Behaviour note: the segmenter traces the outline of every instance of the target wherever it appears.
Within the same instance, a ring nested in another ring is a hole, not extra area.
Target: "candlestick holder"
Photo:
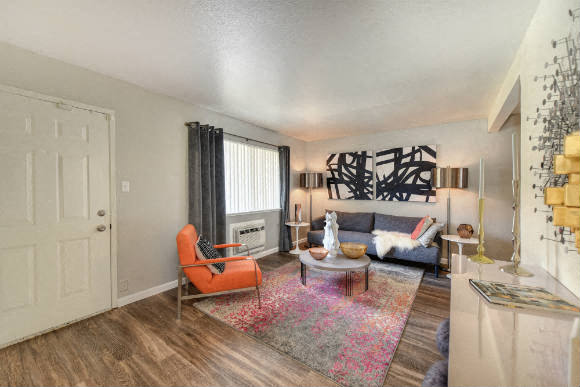
[[[501,267],[500,270],[507,273],[515,276],[528,277],[534,276],[533,274],[519,266],[521,261],[520,250],[520,220],[519,222],[520,189],[519,180],[512,180],[513,203],[512,206],[513,211],[512,234],[513,247],[514,251],[511,259],[512,263]]]
[[[478,237],[479,243],[477,249],[477,254],[469,257],[472,262],[483,264],[493,264],[494,260],[485,256],[484,253],[485,250],[484,245],[484,228],[483,224],[484,204],[484,198],[479,198],[479,222]]]

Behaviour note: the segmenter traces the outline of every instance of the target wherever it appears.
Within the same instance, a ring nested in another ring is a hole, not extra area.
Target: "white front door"
[[[105,114],[61,105],[0,90],[0,347],[21,339],[111,308],[110,213],[109,184],[109,121]]]

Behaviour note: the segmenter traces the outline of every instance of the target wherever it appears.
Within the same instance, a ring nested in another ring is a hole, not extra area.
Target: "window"
[[[226,213],[231,214],[258,211],[280,209],[280,191],[279,158],[277,150],[267,148],[245,143],[224,140],[225,181],[226,203]]]

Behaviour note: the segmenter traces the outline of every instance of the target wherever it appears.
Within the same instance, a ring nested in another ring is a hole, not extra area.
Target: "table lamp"
[[[437,167],[432,169],[431,184],[433,188],[437,189],[444,188],[448,188],[447,205],[446,233],[450,234],[450,203],[451,189],[463,189],[468,188],[468,168],[452,168],[448,166],[445,168],[441,168]],[[448,264],[450,266],[451,254],[450,244],[448,240]]]
[[[309,188],[309,200],[310,204],[309,211],[309,221],[312,225],[312,189],[321,188],[323,185],[323,177],[322,173],[316,172],[305,172],[300,174],[300,188]]]

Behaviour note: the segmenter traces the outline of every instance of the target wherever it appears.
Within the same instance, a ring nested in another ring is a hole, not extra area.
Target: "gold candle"
[[[484,206],[484,161],[482,157],[480,160],[479,193],[478,208],[479,217],[478,236],[479,243],[477,249],[477,254],[469,257],[472,262],[484,264],[490,264],[494,263],[494,260],[485,256],[484,253],[485,250],[484,245],[484,228],[483,224]]]

